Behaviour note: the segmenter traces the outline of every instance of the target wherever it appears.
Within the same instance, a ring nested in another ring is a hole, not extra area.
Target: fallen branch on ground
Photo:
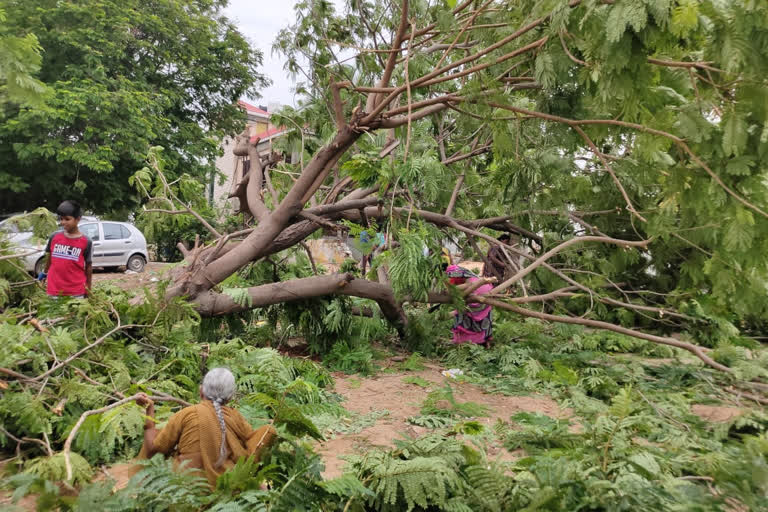
[[[707,365],[715,369],[731,374],[734,373],[732,369],[715,361],[706,354],[704,348],[693,344],[665,337],[645,333],[606,322],[583,318],[569,317],[539,312],[518,307],[501,301],[480,296],[472,295],[468,299],[517,313],[521,315],[547,321],[580,325],[611,331],[660,344],[676,347],[692,353]]]
[[[66,481],[71,482],[73,476],[73,472],[70,457],[71,446],[78,432],[86,418],[90,416],[103,413],[121,406],[127,403],[135,401],[144,394],[137,393],[102,408],[83,412],[82,414],[71,430],[64,444],[62,452],[64,456],[67,475]],[[178,401],[174,397],[166,396],[150,396],[149,399],[153,401]]]

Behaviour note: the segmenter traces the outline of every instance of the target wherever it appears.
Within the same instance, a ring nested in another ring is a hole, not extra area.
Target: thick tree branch
[[[671,338],[663,337],[645,333],[606,322],[595,320],[554,315],[521,308],[496,299],[472,295],[467,300],[482,303],[517,313],[523,316],[531,317],[552,322],[573,324],[586,326],[611,331],[656,343],[680,348],[694,354],[707,365],[715,369],[730,373],[734,372],[730,368],[715,361],[705,354],[705,349],[696,345]]]
[[[345,125],[346,121],[344,117],[342,100],[340,94],[340,85],[336,82],[332,82],[330,87],[331,89],[334,113],[337,129],[339,129]]]
[[[248,141],[248,151],[250,166],[246,191],[246,196],[248,208],[252,216],[260,222],[267,218],[271,211],[265,206],[263,195],[263,167],[257,147],[260,138],[256,137],[255,141]]]
[[[383,284],[356,278],[351,274],[333,274],[299,279],[248,288],[249,304],[238,304],[229,296],[210,291],[198,295],[195,299],[197,310],[207,316],[225,315],[244,310],[263,307],[275,304],[339,294],[371,299],[378,303],[384,316],[400,330],[405,326],[407,319],[400,305],[396,302],[391,287]]]
[[[379,120],[378,126],[382,128],[396,128],[444,110],[448,108],[450,100],[446,100],[446,103],[433,105],[414,112],[409,115],[397,116],[386,119]]]
[[[210,264],[198,269],[190,269],[189,279],[174,284],[167,289],[167,296],[172,297],[187,294],[193,297],[219,283],[241,267],[243,263],[257,259],[290,223],[292,218],[300,213],[304,204],[302,200],[320,174],[336,162],[357,139],[361,134],[353,127],[348,125],[337,132],[333,140],[318,151],[281,202],[264,221],[255,228],[244,241]]]

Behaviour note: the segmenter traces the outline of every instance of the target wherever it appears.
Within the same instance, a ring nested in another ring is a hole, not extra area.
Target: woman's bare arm
[[[144,427],[144,447],[148,458],[151,458],[156,452],[154,445],[154,441],[158,433],[155,423],[154,416],[155,416],[154,403],[149,398],[145,396],[136,400],[139,405],[147,405],[146,410],[146,414],[147,418]]]

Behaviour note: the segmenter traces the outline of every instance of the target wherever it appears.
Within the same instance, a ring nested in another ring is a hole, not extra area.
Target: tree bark
[[[247,304],[238,304],[230,296],[209,290],[198,295],[195,301],[198,312],[205,316],[219,316],[271,305],[333,295],[344,295],[370,299],[377,302],[385,318],[402,334],[407,322],[407,318],[401,306],[396,300],[391,287],[363,279],[357,279],[351,274],[331,274],[262,285],[248,288],[249,300]]]
[[[249,234],[245,240],[213,262],[189,270],[188,278],[169,287],[166,293],[167,298],[186,295],[196,299],[199,295],[222,281],[247,263],[261,256],[275,239],[290,223],[292,218],[302,211],[304,204],[301,200],[310,190],[318,177],[328,168],[336,163],[339,159],[359,137],[361,133],[346,125],[344,128],[338,131],[332,142],[318,151],[280,204],[271,213],[261,220],[256,228]]]

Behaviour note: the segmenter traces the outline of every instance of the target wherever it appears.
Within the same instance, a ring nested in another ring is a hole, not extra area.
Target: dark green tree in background
[[[3,3],[6,18],[2,34],[35,43],[29,34],[35,35],[43,52],[36,78],[49,87],[50,93],[33,106],[11,97],[0,105],[0,210],[8,212],[43,206],[53,208],[63,197],[76,198],[97,213],[130,209],[140,200],[128,183],[128,177],[142,166],[151,145],[165,146],[170,176],[184,172],[197,177],[209,176],[223,136],[240,130],[243,118],[235,103],[242,95],[255,96],[267,80],[257,70],[263,57],[221,12],[226,0],[76,0],[64,2],[53,0],[9,0]],[[29,70],[34,72],[36,67],[33,57]]]

